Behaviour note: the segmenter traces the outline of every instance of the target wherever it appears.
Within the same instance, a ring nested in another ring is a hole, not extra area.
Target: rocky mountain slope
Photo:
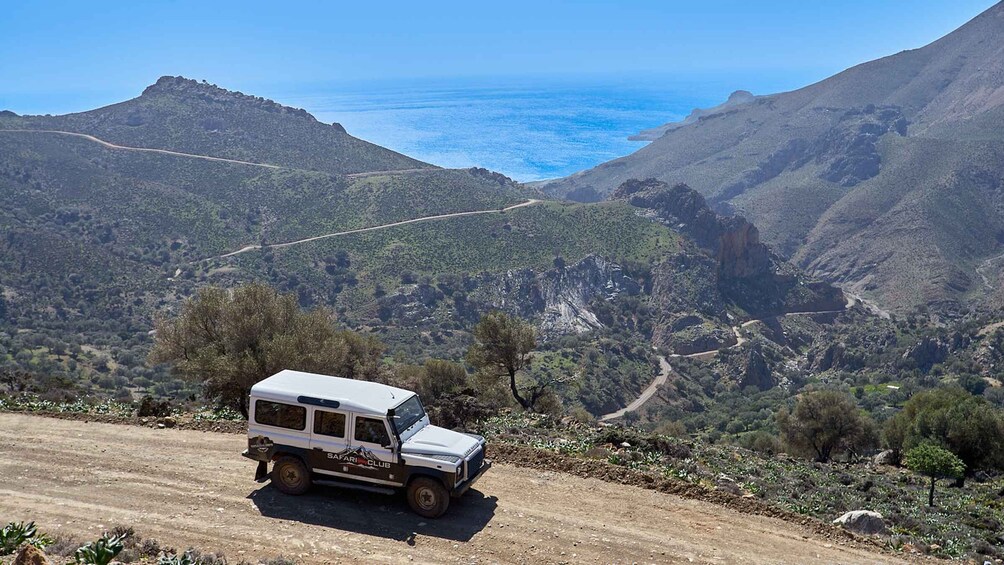
[[[759,241],[759,230],[744,218],[737,216],[723,217],[712,211],[699,193],[683,184],[671,187],[662,181],[650,179],[645,181],[629,180],[616,189],[611,198],[625,201],[642,210],[642,214],[687,235],[700,252],[687,249],[670,255],[653,270],[652,295],[661,317],[655,329],[653,341],[683,355],[734,344],[736,339],[730,327],[733,321],[800,311],[829,311],[843,308],[846,302],[842,293],[832,285],[808,279]]]
[[[165,77],[132,101],[70,116],[0,116],[0,287],[0,363],[108,389],[125,398],[137,390],[178,395],[185,385],[143,364],[154,317],[171,313],[185,297],[208,284],[228,286],[259,280],[296,295],[304,307],[323,306],[335,311],[344,325],[379,335],[395,354],[418,362],[430,356],[460,359],[469,343],[468,329],[487,311],[500,308],[536,323],[544,350],[539,370],[575,374],[583,380],[565,399],[597,414],[620,408],[649,383],[655,364],[651,345],[679,352],[734,341],[733,321],[844,302],[839,290],[810,282],[760,243],[757,229],[744,219],[719,216],[692,190],[651,181],[625,185],[617,201],[587,204],[536,201],[540,194],[484,169],[450,170],[425,165],[353,138],[337,127],[321,124],[303,111],[186,79]],[[473,211],[479,213],[399,225],[401,221]]]
[[[883,306],[902,312],[924,304],[946,314],[957,314],[974,301],[1000,301],[999,271],[1004,262],[995,260],[1004,253],[1004,145],[1004,45],[996,39],[1004,34],[1004,4],[998,4],[951,34],[927,46],[856,66],[821,82],[790,92],[750,98],[697,114],[682,123],[659,129],[663,134],[638,152],[544,186],[549,194],[585,201],[604,199],[628,179],[656,178],[672,184],[684,182],[704,195],[716,210],[739,210],[761,228],[765,241],[809,272],[876,299]]]

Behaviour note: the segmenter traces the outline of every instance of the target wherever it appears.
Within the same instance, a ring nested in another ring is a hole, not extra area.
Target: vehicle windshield
[[[414,395],[394,409],[393,423],[398,434],[400,434],[411,427],[422,419],[426,414],[418,396]]]

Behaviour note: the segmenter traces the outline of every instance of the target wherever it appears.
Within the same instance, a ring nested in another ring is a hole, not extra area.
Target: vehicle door
[[[359,477],[376,483],[399,485],[404,483],[404,467],[398,463],[397,449],[391,431],[385,418],[353,414],[350,452],[355,466],[354,471]]]
[[[348,469],[347,465],[342,460],[350,451],[348,428],[350,417],[349,413],[336,410],[313,408],[312,413],[310,447],[310,465],[315,471],[325,474],[346,473]]]

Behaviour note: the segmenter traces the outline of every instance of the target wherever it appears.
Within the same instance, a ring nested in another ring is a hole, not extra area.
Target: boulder
[[[873,457],[873,463],[876,465],[893,465],[897,464],[898,460],[895,450],[884,450],[879,453]]]
[[[24,544],[18,552],[11,565],[49,565],[49,561],[42,551],[30,544]]]
[[[730,477],[721,473],[717,478],[715,484],[715,490],[722,491],[738,496],[743,494],[741,487]]]
[[[847,512],[832,522],[841,525],[844,529],[858,534],[867,535],[888,535],[889,531],[884,522],[882,515],[873,511],[861,510]]]

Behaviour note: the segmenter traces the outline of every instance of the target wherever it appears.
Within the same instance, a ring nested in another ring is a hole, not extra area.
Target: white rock
[[[855,533],[866,535],[888,535],[889,531],[884,522],[882,515],[873,511],[861,510],[847,512],[837,519],[832,523],[839,524],[844,528]]]

